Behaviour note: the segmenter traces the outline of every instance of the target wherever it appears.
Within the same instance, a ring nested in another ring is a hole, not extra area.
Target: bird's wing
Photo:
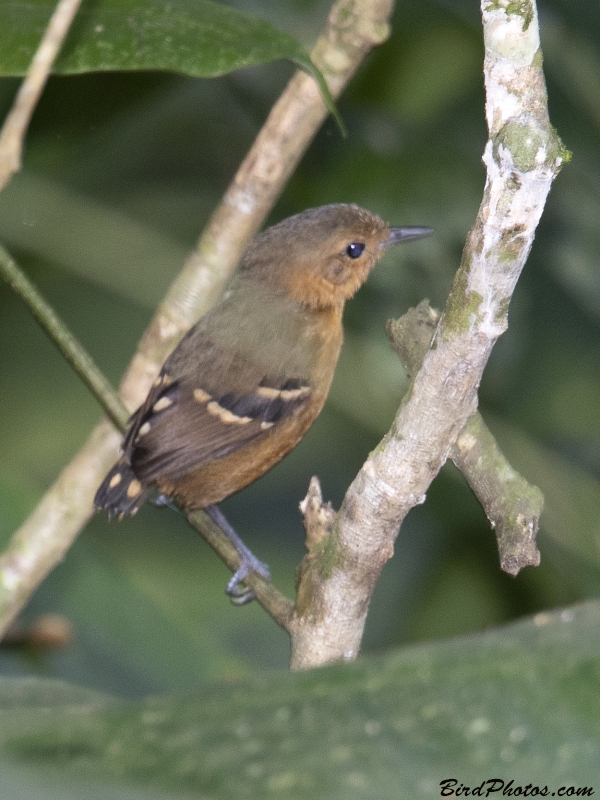
[[[313,387],[301,377],[294,377],[269,375],[246,359],[240,364],[240,357],[215,379],[214,374],[204,381],[201,369],[194,380],[189,374],[180,379],[170,378],[168,361],[144,403],[133,416],[123,446],[124,454],[140,481],[147,483],[162,478],[178,478],[238,450],[253,441],[271,434],[285,420],[300,413],[310,398]],[[203,352],[210,352],[210,362],[219,364],[219,352],[213,347]]]

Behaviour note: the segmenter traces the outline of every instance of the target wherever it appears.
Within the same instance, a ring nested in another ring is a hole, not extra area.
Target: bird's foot
[[[244,580],[251,572],[255,572],[266,580],[270,582],[270,571],[268,565],[258,559],[245,544],[242,539],[238,536],[216,504],[205,507],[206,512],[227,536],[241,557],[240,565],[228,583],[225,591],[235,605],[243,605],[253,600],[255,596],[251,589],[245,586]]]
[[[245,586],[244,581],[248,574],[253,571],[262,576],[265,580],[270,581],[270,571],[268,565],[258,559],[248,550],[246,555],[242,555],[242,562],[228,583],[226,589],[226,593],[235,605],[243,605],[255,599],[254,591]]]
[[[156,496],[152,502],[155,506],[160,508],[167,507],[175,511],[180,514],[182,513],[181,509],[178,507],[172,498],[162,493]]]

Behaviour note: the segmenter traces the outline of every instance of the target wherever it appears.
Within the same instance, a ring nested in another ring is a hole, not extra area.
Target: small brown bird
[[[320,412],[327,396],[342,344],[342,314],[345,302],[353,296],[386,250],[397,243],[430,235],[433,230],[422,227],[390,227],[375,215],[352,204],[335,204],[307,210],[270,227],[255,239],[246,252],[240,270],[223,299],[191,328],[164,364],[144,403],[131,417],[122,447],[123,455],[108,474],[95,496],[95,507],[108,510],[109,519],[134,514],[154,488],[186,510],[202,508],[232,537],[242,556],[242,565],[228,586],[228,593],[239,596],[238,585],[252,568],[268,575],[268,569],[245,548],[215,505],[263,475],[297,444]]]

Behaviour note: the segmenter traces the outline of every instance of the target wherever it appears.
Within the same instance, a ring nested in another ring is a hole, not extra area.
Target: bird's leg
[[[270,581],[270,572],[268,566],[259,560],[250,550],[236,533],[217,505],[208,505],[204,509],[211,519],[227,536],[241,557],[240,565],[226,586],[226,592],[235,604],[242,605],[251,601],[255,596],[249,588],[240,588],[245,578],[250,572],[254,571],[266,579]]]
[[[181,510],[174,502],[171,498],[166,495],[161,493],[152,501],[155,506],[160,508],[163,507],[167,507],[181,514]]]
[[[227,584],[226,592],[236,605],[242,605],[254,600],[254,593],[249,589],[240,587],[245,577],[252,571],[256,572],[267,580],[270,580],[269,566],[262,562],[254,555],[237,534],[217,505],[209,505],[204,509],[209,516],[223,532],[231,542],[241,557],[241,564]],[[153,501],[157,507],[168,507],[178,513],[183,513],[173,500],[164,494],[160,494]]]

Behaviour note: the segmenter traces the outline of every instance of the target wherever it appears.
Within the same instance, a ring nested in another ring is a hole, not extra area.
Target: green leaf
[[[217,685],[188,696],[151,698],[138,702],[125,702],[49,681],[0,678],[0,796],[10,798],[15,779],[72,793],[75,785],[92,782],[95,792],[83,791],[82,796],[125,798],[141,787],[151,797],[262,798],[266,797],[395,800],[440,797],[440,782],[449,778],[472,788],[494,778],[518,786],[548,786],[548,795],[562,786],[597,786],[600,741],[597,733],[600,714],[600,602],[593,602],[546,614],[485,634],[408,648],[386,656],[300,674],[267,673],[242,683]],[[35,799],[56,796],[40,792]]]
[[[75,74],[96,71],[137,70],[166,70],[198,77],[216,77],[240,68],[286,58],[313,76],[318,84],[325,103],[340,125],[341,121],[321,72],[314,66],[304,48],[293,38],[266,22],[229,7],[204,0],[84,0],[53,69],[57,74]],[[0,5],[0,76],[20,76],[25,74],[55,5],[54,0],[4,0]]]

